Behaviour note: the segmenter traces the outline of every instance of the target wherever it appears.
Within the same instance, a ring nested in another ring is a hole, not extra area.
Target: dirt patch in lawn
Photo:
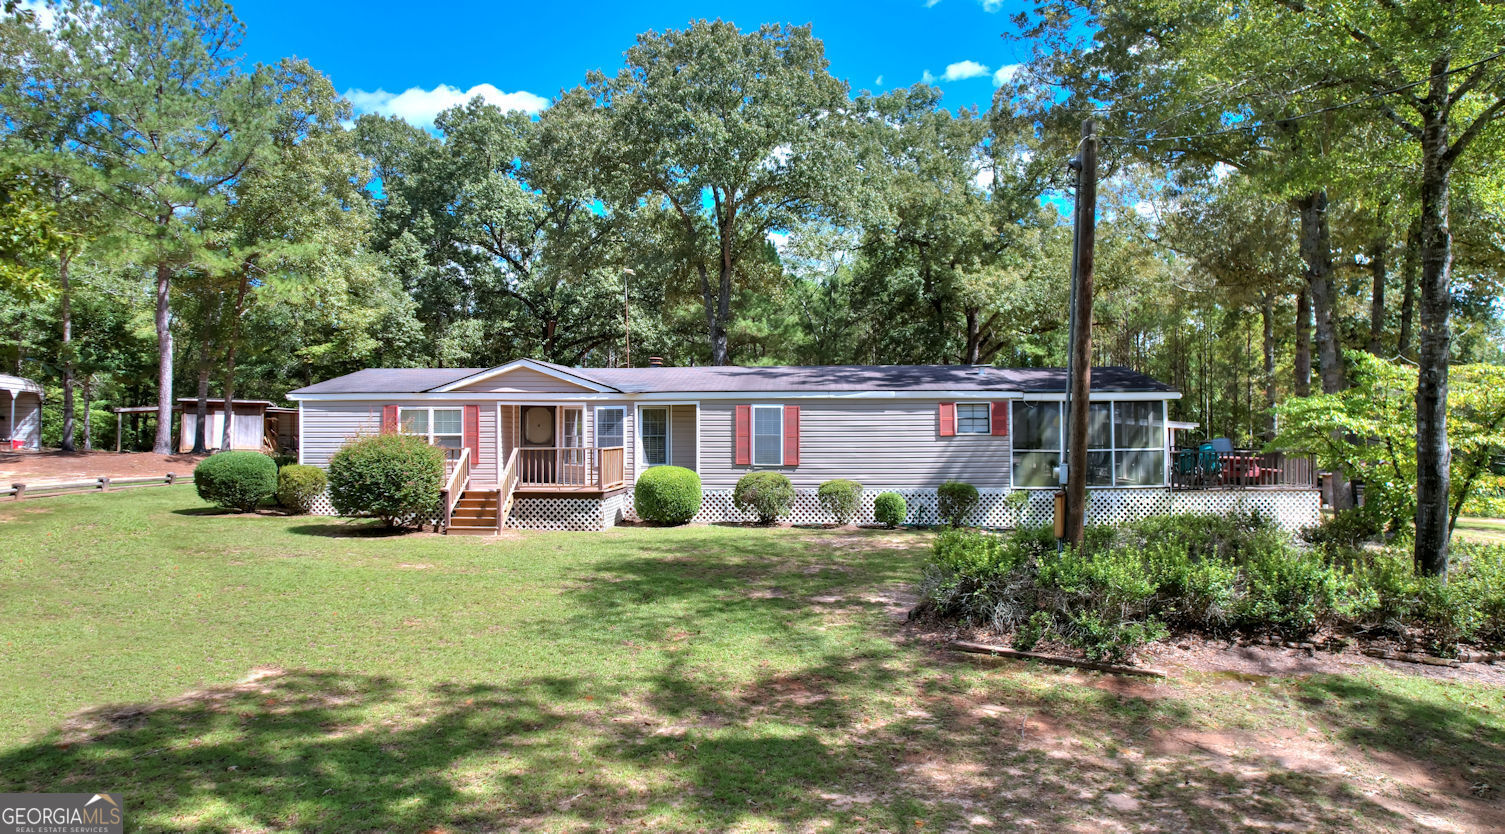
[[[64,453],[53,449],[34,452],[0,452],[0,483],[7,484],[17,482],[32,484],[89,480],[101,477],[119,478],[160,477],[170,472],[180,476],[189,476],[203,455],[159,455],[151,453],[120,453],[100,451]]]

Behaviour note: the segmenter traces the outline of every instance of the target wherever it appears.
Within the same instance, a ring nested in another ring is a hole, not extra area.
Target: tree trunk
[[[1389,240],[1383,227],[1383,212],[1377,218],[1380,228],[1370,246],[1369,259],[1372,281],[1369,330],[1368,352],[1379,357],[1383,352],[1382,341],[1385,319],[1385,287],[1388,270],[1387,254],[1389,247]]]
[[[967,307],[965,311],[965,324],[966,328],[964,354],[962,358],[962,364],[973,365],[979,363],[980,340],[979,335],[980,331],[979,312],[976,308]]]
[[[235,367],[241,318],[243,315],[253,262],[247,261],[241,268],[241,278],[232,312],[231,329],[227,340],[225,374],[222,390],[224,402],[224,415],[222,437],[220,447],[221,451],[230,451],[232,447],[234,414],[233,403],[235,392]]]
[[[1296,319],[1296,341],[1294,361],[1294,378],[1293,389],[1297,396],[1305,397],[1310,395],[1311,367],[1311,316],[1309,291],[1304,287],[1298,292]]]
[[[1445,56],[1433,62],[1433,74],[1422,138],[1420,258],[1421,264],[1419,317],[1420,323],[1418,386],[1416,394],[1417,432],[1417,467],[1415,564],[1419,572],[1445,578],[1448,570],[1448,510],[1451,452],[1447,436],[1447,407],[1450,342],[1450,292],[1451,242],[1449,212],[1451,160],[1447,156],[1449,141],[1446,109],[1448,60]]]
[[[61,329],[61,354],[63,399],[60,450],[66,452],[75,452],[74,358],[72,340],[71,291],[69,272],[71,256],[65,252],[59,258],[60,307]]]
[[[198,455],[207,453],[207,422],[208,408],[207,404],[211,372],[210,339],[206,336],[201,345],[197,377],[196,421],[192,454]]]
[[[1328,198],[1325,190],[1317,190],[1298,200],[1301,223],[1300,250],[1306,269],[1305,278],[1310,291],[1312,310],[1314,315],[1318,357],[1323,393],[1336,393],[1347,387],[1333,311],[1334,299],[1333,271],[1328,215]],[[1352,483],[1341,469],[1335,468],[1332,472],[1331,502],[1335,510],[1351,509],[1355,505]]]
[[[157,423],[153,449],[154,454],[165,455],[172,453],[173,358],[173,339],[170,326],[170,312],[169,299],[172,270],[167,261],[163,260],[156,265],[156,290],[155,323],[158,346],[158,360]]]
[[[1264,395],[1264,424],[1263,437],[1266,443],[1273,441],[1277,431],[1274,409],[1276,405],[1277,394],[1275,366],[1274,310],[1272,296],[1266,292],[1261,299],[1263,379]]]
[[[1404,358],[1414,358],[1413,343],[1413,324],[1418,278],[1420,267],[1420,214],[1412,222],[1408,231],[1403,272],[1404,285],[1397,343],[1397,353]]]
[[[92,451],[92,376],[86,375],[82,381],[80,386],[83,398],[83,447],[85,451]]]

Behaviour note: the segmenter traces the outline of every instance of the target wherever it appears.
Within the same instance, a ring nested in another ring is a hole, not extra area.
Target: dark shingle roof
[[[539,362],[564,373],[627,393],[757,392],[948,391],[1020,391],[1026,393],[1064,392],[1066,375],[1064,368],[996,368],[989,366],[943,365],[741,367],[737,366],[605,368],[575,368]],[[294,394],[409,393],[429,391],[482,372],[488,369],[367,369],[296,390]],[[1174,389],[1146,375],[1121,367],[1093,368],[1092,387],[1095,391],[1171,393]]]

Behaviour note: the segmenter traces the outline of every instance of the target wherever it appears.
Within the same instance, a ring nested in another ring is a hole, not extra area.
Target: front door
[[[520,453],[521,480],[526,483],[551,484],[555,482],[555,406],[526,406],[522,412],[522,432],[523,448]]]

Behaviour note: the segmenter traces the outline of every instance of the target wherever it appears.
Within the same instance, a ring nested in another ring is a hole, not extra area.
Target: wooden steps
[[[445,533],[455,535],[495,535],[498,527],[498,507],[500,496],[497,490],[473,490],[467,489],[462,494],[451,516],[451,522]]]

